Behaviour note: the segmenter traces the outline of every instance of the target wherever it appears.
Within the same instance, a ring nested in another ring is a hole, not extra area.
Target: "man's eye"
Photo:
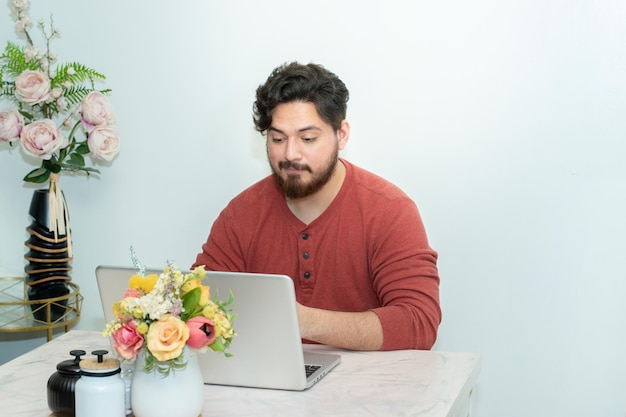
[[[301,139],[305,142],[311,142],[315,141],[316,138],[312,137],[311,138],[307,137]]]
[[[279,143],[284,141],[284,138],[278,137],[272,137],[271,140],[275,143]]]

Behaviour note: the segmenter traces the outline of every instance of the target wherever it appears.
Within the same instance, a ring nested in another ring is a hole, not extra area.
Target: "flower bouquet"
[[[14,142],[19,142],[25,155],[34,158],[39,166],[26,174],[24,181],[34,183],[49,183],[48,212],[50,216],[49,230],[54,233],[55,244],[59,235],[67,235],[70,257],[72,253],[68,211],[58,182],[61,171],[90,174],[99,173],[98,169],[87,166],[86,155],[93,160],[111,161],[119,152],[120,146],[114,111],[106,96],[111,90],[107,89],[96,89],[96,83],[105,79],[103,74],[77,62],[57,63],[57,56],[50,50],[52,41],[60,37],[60,32],[50,17],[49,27],[41,18],[36,24],[43,37],[43,47],[37,46],[31,33],[34,21],[29,14],[30,0],[11,0],[12,10],[16,19],[16,30],[26,41],[24,47],[9,41],[0,57],[0,102],[6,101],[12,103],[8,108],[0,109],[0,143],[8,143],[11,148]]]
[[[76,62],[56,64],[57,59],[50,49],[51,42],[60,36],[60,31],[53,25],[52,17],[48,28],[42,18],[36,23],[43,36],[45,48],[38,48],[34,42],[30,32],[33,22],[28,12],[29,0],[11,0],[16,17],[16,27],[18,32],[23,34],[27,43],[23,48],[10,41],[0,57],[0,99],[11,101],[14,106],[0,112],[0,142],[8,142],[12,147],[12,142],[19,140],[23,151],[28,155],[41,160],[41,165],[27,174],[23,179],[28,182],[42,183],[55,178],[62,170],[71,172],[100,173],[97,169],[86,166],[85,156],[89,155],[93,159],[111,161],[119,151],[119,139],[115,123],[115,115],[106,95],[110,89],[97,90],[94,83],[105,79],[104,75],[95,70]],[[82,139],[78,134],[81,130],[85,132]]]
[[[123,359],[132,361],[141,353],[145,354],[145,371],[150,372],[154,370],[166,376],[173,370],[186,367],[186,360],[183,353],[185,347],[200,351],[213,350],[229,355],[226,351],[235,335],[232,324],[234,317],[231,311],[233,296],[231,292],[227,301],[212,299],[209,286],[201,284],[205,273],[204,267],[198,267],[188,274],[184,274],[169,262],[160,275],[139,273],[130,277],[128,288],[120,301],[113,304],[113,310],[116,320],[106,326],[103,335],[112,336],[114,348]]]

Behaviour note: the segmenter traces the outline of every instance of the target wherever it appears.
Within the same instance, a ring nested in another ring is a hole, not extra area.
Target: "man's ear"
[[[350,126],[348,121],[347,120],[343,120],[341,124],[341,127],[337,130],[336,134],[338,142],[338,146],[339,150],[343,150],[346,145],[349,139],[350,133]]]

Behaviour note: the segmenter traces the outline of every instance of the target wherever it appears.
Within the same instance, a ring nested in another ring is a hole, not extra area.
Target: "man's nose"
[[[286,160],[291,161],[297,160],[301,158],[301,156],[300,145],[296,139],[288,139],[287,142],[285,152],[285,156]]]

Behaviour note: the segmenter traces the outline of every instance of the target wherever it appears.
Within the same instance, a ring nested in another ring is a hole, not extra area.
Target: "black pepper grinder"
[[[57,364],[57,371],[49,377],[47,384],[47,394],[48,406],[55,416],[70,417],[75,417],[75,385],[80,376],[80,368],[79,364],[81,357],[87,353],[83,350],[71,350],[70,355],[74,356],[74,359],[66,360]]]

